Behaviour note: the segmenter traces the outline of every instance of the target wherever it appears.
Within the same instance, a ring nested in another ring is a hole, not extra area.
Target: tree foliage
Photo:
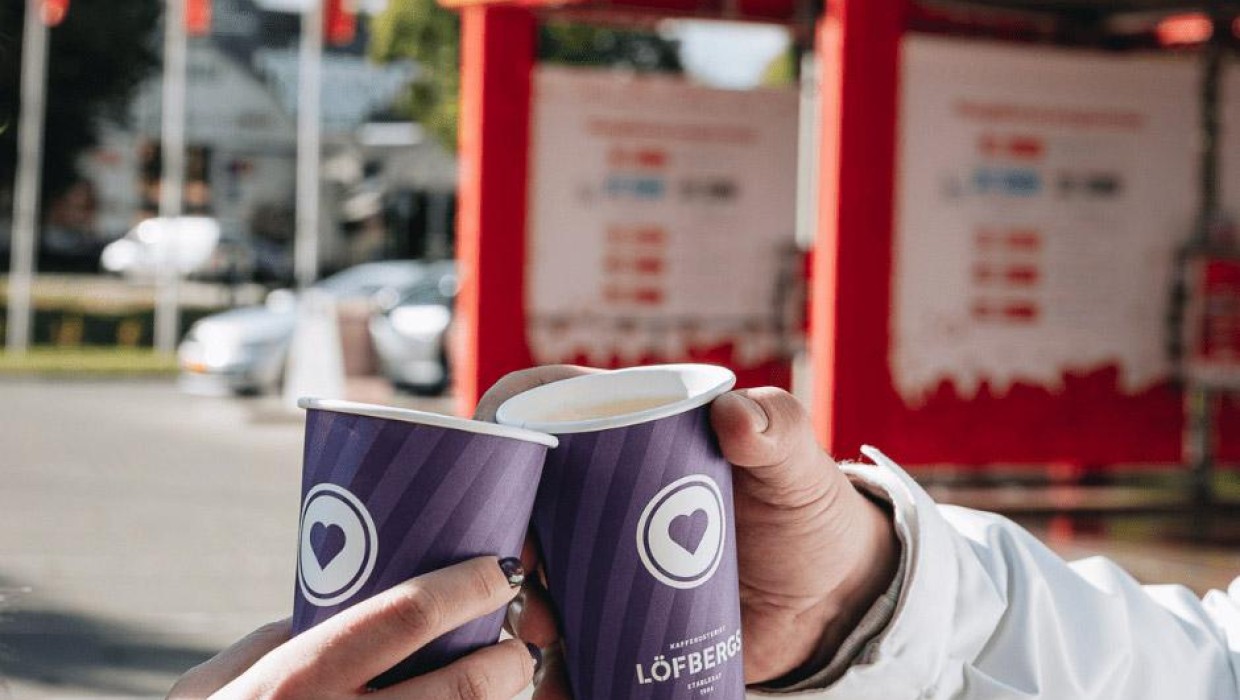
[[[438,6],[436,0],[396,0],[389,3],[386,9],[372,20],[371,57],[381,62],[410,59],[418,63],[419,76],[411,86],[406,105],[407,116],[416,121],[446,144],[455,144],[456,125],[459,114],[459,43],[460,29],[458,16]]]
[[[794,84],[799,78],[800,70],[799,66],[800,60],[798,51],[794,45],[790,47],[770,61],[763,73],[762,85],[768,87],[780,87]]]
[[[460,24],[456,14],[440,7],[435,0],[391,0],[385,11],[373,19],[371,53],[374,59],[382,62],[412,58],[420,65],[421,74],[411,88],[406,104],[406,116],[420,123],[450,149],[455,149],[460,93]],[[540,25],[538,41],[539,61],[572,65],[622,67],[637,71],[682,71],[676,43],[651,32],[557,23]]]
[[[97,143],[100,127],[106,119],[122,120],[137,88],[159,64],[157,28],[163,4],[157,0],[73,0],[64,23],[50,31],[46,125],[43,168],[44,199],[52,199],[78,180],[76,162],[79,155]],[[0,134],[0,189],[12,188],[16,162],[16,124],[20,108],[21,46],[25,2],[9,0],[0,4],[0,124],[6,125]]]

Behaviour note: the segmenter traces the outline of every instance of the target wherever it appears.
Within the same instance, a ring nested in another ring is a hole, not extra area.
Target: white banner
[[[653,355],[668,359],[683,358],[689,349],[735,343],[738,364],[756,364],[777,357],[785,340],[781,328],[795,226],[797,92],[788,88],[729,92],[692,85],[679,78],[541,66],[535,73],[530,203],[527,309],[532,350],[538,362],[555,362],[583,354],[603,364],[615,356],[622,361]]]
[[[894,283],[892,368],[898,391],[913,405],[947,381],[967,397],[985,383],[999,393],[1017,381],[1057,391],[1066,375],[1116,367],[1121,391],[1135,392],[1167,378],[1170,369],[1166,349],[1173,251],[1192,229],[1196,205],[1197,69],[1192,58],[1126,56],[912,36],[905,40]]]

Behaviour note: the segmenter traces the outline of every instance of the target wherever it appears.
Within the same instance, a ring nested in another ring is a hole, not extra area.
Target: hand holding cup
[[[764,388],[728,392],[714,401],[709,417],[724,455],[732,465],[742,624],[744,635],[744,674],[747,684],[764,683],[798,675],[824,663],[890,583],[897,567],[898,546],[889,516],[877,505],[860,494],[816,442],[806,410],[796,399],[783,390]],[[548,650],[547,666],[535,700],[558,700],[569,697],[558,650],[559,632],[546,591],[534,580],[510,608],[509,623],[512,632]],[[492,420],[498,407],[509,398],[537,386],[590,373],[585,367],[549,366],[513,373],[496,384],[479,403],[477,419]],[[539,567],[535,548],[527,544],[522,558],[529,572]]]
[[[435,698],[443,700],[509,700],[530,682],[542,659],[537,649],[514,639],[481,649],[445,667],[375,692],[368,692],[368,682],[442,634],[504,607],[517,591],[512,565],[492,557],[480,557],[403,582],[355,605],[291,640],[291,619],[263,627],[204,664],[189,671],[169,693],[170,700],[276,697],[313,699],[318,698]]]

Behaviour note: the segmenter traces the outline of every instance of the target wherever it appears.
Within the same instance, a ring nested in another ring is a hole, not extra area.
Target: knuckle
[[[752,397],[762,405],[770,418],[770,427],[768,434],[775,442],[777,452],[784,458],[794,451],[804,423],[808,422],[808,415],[800,401],[790,393],[778,388],[765,388]]]
[[[789,419],[795,419],[806,413],[804,407],[796,397],[784,389],[773,387],[764,387],[752,390],[751,396],[756,400],[766,405],[768,411],[772,411],[778,414],[780,418]]]
[[[416,586],[405,594],[396,598],[391,605],[390,613],[399,624],[412,632],[419,633],[424,633],[438,628],[444,617],[443,602],[434,593],[422,586]]]
[[[494,697],[493,692],[494,684],[490,677],[478,665],[470,665],[465,667],[457,678],[455,691],[459,700],[488,700]]]
[[[466,592],[473,598],[480,600],[489,600],[498,596],[501,590],[501,577],[498,572],[498,568],[488,561],[479,566],[472,567],[466,588]],[[504,580],[503,588],[507,589],[507,584]]]

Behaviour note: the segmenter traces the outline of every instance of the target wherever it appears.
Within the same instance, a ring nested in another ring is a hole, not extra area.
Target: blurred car
[[[287,283],[293,278],[292,260],[285,246],[222,228],[219,222],[211,217],[189,216],[173,219],[156,217],[144,221],[120,238],[106,245],[98,258],[104,271],[140,279],[154,279],[159,273],[162,265],[175,260],[175,269],[184,277],[237,284],[243,282]]]
[[[369,323],[370,334],[384,373],[396,387],[420,394],[441,394],[451,382],[448,341],[453,315],[453,302],[457,289],[455,266],[450,260],[429,265],[424,278],[373,316]]]
[[[183,277],[197,271],[209,262],[221,239],[220,223],[215,218],[198,216],[185,216],[173,218],[154,217],[144,220],[119,239],[105,246],[101,254],[100,263],[105,271],[132,277],[149,279],[158,275],[165,265],[170,265]]]
[[[234,232],[224,231],[210,257],[190,275],[197,279],[235,284],[245,282],[254,282],[270,284],[287,284],[293,280],[293,262],[287,248],[279,244]]]
[[[294,291],[281,289],[269,294],[266,305],[233,309],[201,319],[192,326],[178,349],[181,388],[190,393],[208,395],[235,394],[239,395],[258,394],[277,387],[284,371],[297,317],[297,295]],[[313,286],[340,301],[370,300],[379,297],[398,299],[428,277],[428,264],[418,261],[406,260],[366,263],[348,268],[317,283]]]

